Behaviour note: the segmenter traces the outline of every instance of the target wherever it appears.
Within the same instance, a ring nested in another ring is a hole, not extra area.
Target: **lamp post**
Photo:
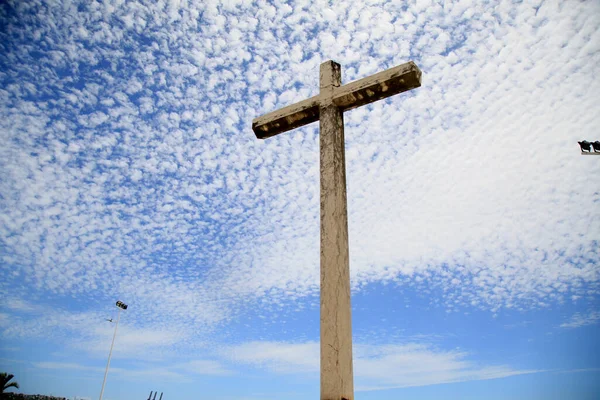
[[[590,142],[586,141],[588,140],[584,140],[577,143],[580,145],[582,155],[600,155],[600,141]],[[592,150],[593,147],[593,152]]]
[[[106,381],[109,368],[114,344],[116,336],[119,321],[120,317],[120,311],[122,310],[126,310],[128,306],[122,302],[117,300],[116,305],[119,309],[116,323],[112,341],[107,364],[104,376],[102,387],[100,395],[99,400],[102,400]]]

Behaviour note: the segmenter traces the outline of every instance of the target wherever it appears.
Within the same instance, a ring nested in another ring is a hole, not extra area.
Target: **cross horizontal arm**
[[[264,139],[319,120],[319,107],[323,104],[335,104],[342,112],[383,99],[421,86],[421,71],[413,62],[409,62],[333,89],[333,91],[321,94],[269,113],[254,119],[252,123],[252,128],[258,139]]]
[[[344,111],[359,107],[421,86],[421,77],[422,73],[415,63],[411,61],[342,86],[333,90],[333,103],[339,107]]]
[[[258,139],[264,139],[319,120],[319,96],[315,96],[256,118],[252,122],[252,128]]]

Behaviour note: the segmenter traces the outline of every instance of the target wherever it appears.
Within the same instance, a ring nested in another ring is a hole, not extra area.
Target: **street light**
[[[120,301],[116,301],[116,305],[119,309],[118,311],[118,315],[113,336],[112,342],[110,350],[107,364],[105,372],[101,391],[100,395],[99,400],[102,400],[106,381],[109,368],[114,344],[118,326],[120,316],[120,312],[121,310],[125,310],[129,307],[126,304]]]
[[[590,142],[586,141],[588,140],[584,140],[577,143],[580,145],[582,155],[600,155],[600,141]],[[592,152],[592,148],[593,146],[593,150]]]
[[[583,152],[585,151],[590,152],[590,147],[591,143],[585,140],[577,143],[580,145],[582,153]]]

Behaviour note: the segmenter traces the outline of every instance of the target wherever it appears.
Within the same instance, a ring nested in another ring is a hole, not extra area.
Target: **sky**
[[[104,396],[106,400],[147,399],[150,391],[164,392],[163,399],[267,400],[319,398],[319,139],[317,122],[265,140],[257,140],[251,129],[252,118],[318,94],[319,64],[330,59],[341,64],[344,84],[412,60],[422,71],[422,87],[345,113],[355,398],[359,400],[432,399],[597,399],[600,392],[600,211],[600,158],[581,156],[577,140],[600,140],[600,1],[329,1],[204,0],[143,1],[7,0],[0,8],[0,370],[14,374],[23,392],[84,399],[98,399],[115,325],[117,299],[130,306],[121,315]]]

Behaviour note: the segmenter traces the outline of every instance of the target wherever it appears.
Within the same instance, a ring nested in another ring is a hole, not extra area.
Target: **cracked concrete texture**
[[[321,250],[321,320],[320,342],[321,346],[321,400],[353,400],[353,378],[350,286],[348,236],[343,111],[332,102],[323,101],[319,110],[320,118],[321,230],[320,246]],[[341,76],[339,63],[328,62],[321,65],[321,96],[332,98],[334,88],[341,86]]]
[[[258,139],[264,139],[318,120],[320,124],[320,204],[321,226],[320,249],[321,295],[320,302],[321,400],[354,400],[353,379],[351,309],[345,158],[343,112],[420,86],[421,82],[421,71],[414,63],[409,62],[342,86],[340,65],[332,61],[325,61],[320,68],[320,94],[254,119],[252,127]]]
[[[409,62],[342,86],[341,83],[328,85],[322,81],[320,94],[310,98],[274,111],[254,119],[251,126],[258,139],[264,139],[316,121],[320,119],[320,110],[322,106],[333,103],[343,112],[406,91],[419,87],[421,83],[422,72],[413,62]],[[327,60],[323,65],[330,63],[337,65],[338,71],[341,75],[339,64]],[[323,85],[327,86],[326,91]]]

